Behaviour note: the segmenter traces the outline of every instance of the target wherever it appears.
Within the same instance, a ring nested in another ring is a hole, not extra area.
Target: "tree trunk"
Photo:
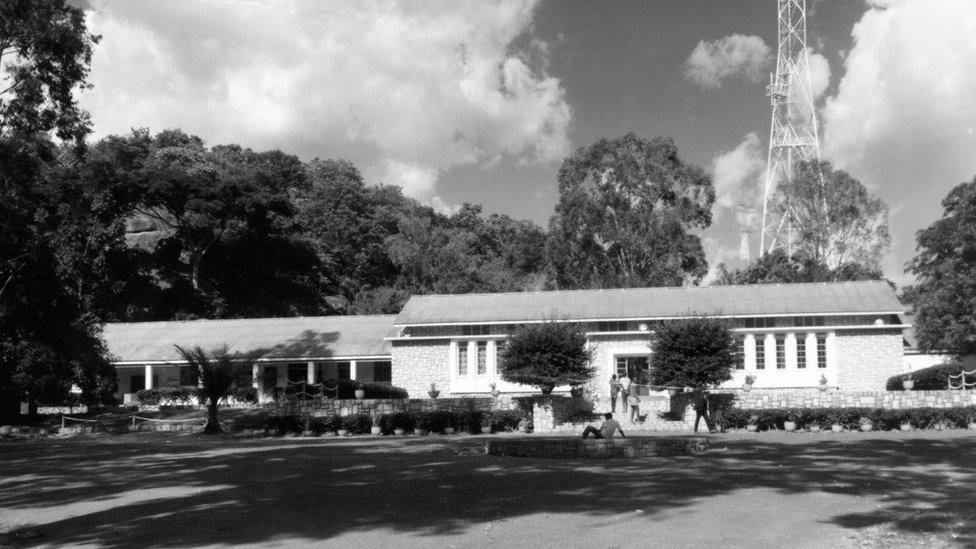
[[[204,434],[217,434],[222,432],[221,426],[220,426],[217,413],[219,401],[218,399],[208,399],[208,418],[204,430]]]

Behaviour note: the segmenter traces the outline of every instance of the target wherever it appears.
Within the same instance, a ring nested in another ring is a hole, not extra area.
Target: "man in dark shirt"
[[[698,432],[699,424],[700,421],[703,417],[709,432],[715,432],[711,419],[708,413],[708,403],[707,396],[703,390],[699,387],[694,389],[691,400],[696,413],[696,417],[694,427],[694,432]]]

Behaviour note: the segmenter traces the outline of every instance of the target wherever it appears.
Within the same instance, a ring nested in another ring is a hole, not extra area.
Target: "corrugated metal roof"
[[[181,360],[174,345],[185,347],[201,346],[205,349],[211,349],[227,344],[231,352],[254,353],[260,358],[275,358],[288,359],[369,356],[390,356],[390,342],[383,340],[396,334],[392,323],[395,315],[359,315],[353,316],[303,317],[120,323],[105,324],[103,335],[114,360],[120,362]]]
[[[890,286],[881,280],[856,282],[693,287],[672,287],[508,293],[412,296],[393,323],[401,325],[539,321],[554,316],[580,320],[669,318],[701,314],[737,316],[788,315],[900,312],[902,308]]]

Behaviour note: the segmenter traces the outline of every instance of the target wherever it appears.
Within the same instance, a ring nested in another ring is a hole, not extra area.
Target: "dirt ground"
[[[172,547],[193,546],[237,546],[612,547],[665,546],[688,547],[947,547],[976,545],[976,480],[973,470],[976,436],[964,431],[908,433],[773,433],[712,435],[712,450],[698,457],[633,460],[551,460],[482,456],[483,436],[317,439],[290,438],[234,440],[184,433],[105,435],[0,443],[0,546]]]

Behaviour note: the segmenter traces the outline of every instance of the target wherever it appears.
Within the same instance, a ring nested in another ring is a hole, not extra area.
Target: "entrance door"
[[[649,391],[646,385],[650,383],[650,372],[649,357],[646,355],[638,356],[616,356],[615,359],[616,372],[619,378],[625,373],[630,377],[632,383],[637,385],[637,394],[642,395],[647,395]]]
[[[145,375],[134,375],[130,377],[130,393],[136,393],[141,390],[145,389]]]

